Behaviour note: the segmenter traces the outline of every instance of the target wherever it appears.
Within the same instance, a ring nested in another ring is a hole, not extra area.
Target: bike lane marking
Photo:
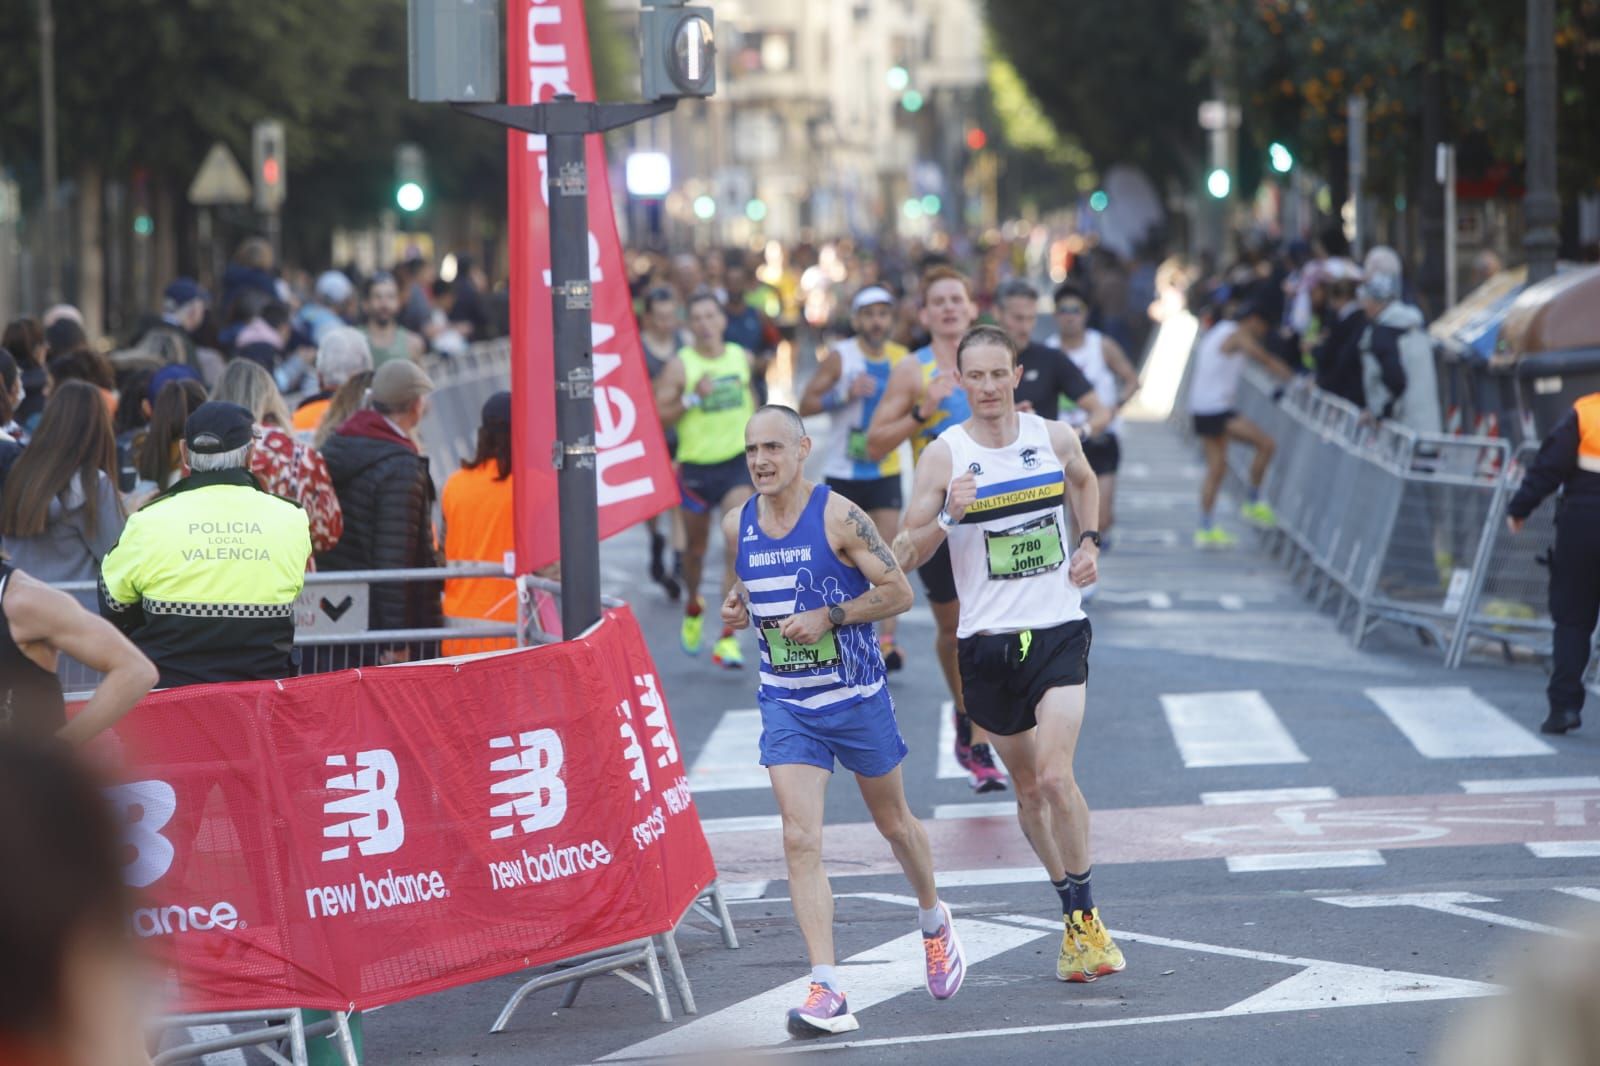
[[[1466,906],[1470,904],[1499,903],[1499,899],[1463,892],[1441,892],[1363,895],[1334,897],[1315,897],[1318,901],[1342,907],[1356,909],[1399,907],[1411,907],[1530,932],[1565,937],[1577,936],[1572,931]]]
[[[1563,845],[1582,850],[1600,834],[1600,789],[1576,792],[1481,795],[1455,793],[1407,797],[1360,797],[1307,803],[1168,806],[1097,810],[1092,825],[1092,849],[1096,865],[1206,859],[1295,852],[1354,851],[1436,846]],[[1036,867],[1038,862],[1010,815],[925,822],[940,873]],[[714,833],[709,839],[720,873],[726,882],[787,879],[780,835],[770,830]],[[823,855],[830,877],[896,874],[900,866],[871,822],[830,825],[824,830]]]

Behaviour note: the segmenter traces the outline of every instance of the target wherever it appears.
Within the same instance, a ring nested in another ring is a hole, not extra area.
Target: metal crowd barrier
[[[436,485],[440,486],[474,454],[482,405],[495,392],[511,389],[510,341],[505,339],[475,344],[462,356],[431,361],[426,368],[436,386],[418,431]]]
[[[1355,405],[1302,384],[1284,389],[1252,367],[1243,376],[1238,395],[1238,412],[1263,427],[1279,446],[1261,493],[1279,517],[1269,542],[1320,608],[1332,606],[1359,646],[1377,624],[1394,623],[1424,633],[1454,666],[1473,621],[1468,609],[1488,576],[1506,501],[1514,487],[1508,442],[1490,438],[1419,434],[1395,424],[1373,424]],[[1229,456],[1230,476],[1243,484],[1251,456],[1249,448],[1235,445]]]

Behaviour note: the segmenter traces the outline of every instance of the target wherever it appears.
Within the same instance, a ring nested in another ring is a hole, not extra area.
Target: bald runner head
[[[758,409],[748,421],[745,433],[747,466],[756,491],[764,495],[777,495],[802,482],[803,468],[811,449],[802,419],[791,407],[775,404],[768,404]]]

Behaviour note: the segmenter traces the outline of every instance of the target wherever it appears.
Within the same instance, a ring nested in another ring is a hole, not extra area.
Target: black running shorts
[[[1211,438],[1224,436],[1227,424],[1237,415],[1235,411],[1231,410],[1214,414],[1193,414],[1193,427],[1196,435],[1203,438]]]
[[[1117,434],[1105,433],[1099,436],[1088,438],[1082,442],[1082,449],[1093,473],[1097,475],[1116,474],[1120,464],[1120,446]]]
[[[826,478],[828,487],[869,513],[878,510],[893,510],[897,512],[903,508],[903,496],[900,475],[870,479],[860,479]]]
[[[711,464],[679,463],[678,472],[682,499],[681,504],[685,509],[696,514],[714,513],[728,493],[739,488],[752,488],[746,459],[742,454],[719,463]]]
[[[954,602],[958,599],[949,551],[948,542],[944,540],[933,555],[917,569],[930,603],[943,604]]]
[[[988,732],[1007,737],[1036,727],[1036,706],[1050,689],[1086,684],[1092,631],[1087,617],[1048,629],[1028,631],[1032,636],[1020,634],[978,635],[959,639],[958,654],[965,706],[969,718]]]

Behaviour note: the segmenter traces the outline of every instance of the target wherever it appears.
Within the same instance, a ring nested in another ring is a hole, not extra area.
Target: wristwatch
[[[943,529],[947,531],[952,530],[960,523],[949,515],[947,510],[941,509],[936,520],[938,525]]]
[[[923,422],[927,419],[920,410],[920,401],[914,404],[910,412],[911,416],[918,422]]]
[[[845,611],[842,605],[835,604],[829,607],[828,612],[829,621],[835,627],[842,626],[845,622]]]
[[[1086,539],[1090,540],[1096,545],[1097,549],[1101,547],[1101,536],[1099,532],[1094,530],[1086,530],[1081,533],[1078,542],[1080,545]]]

